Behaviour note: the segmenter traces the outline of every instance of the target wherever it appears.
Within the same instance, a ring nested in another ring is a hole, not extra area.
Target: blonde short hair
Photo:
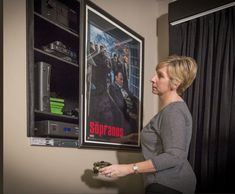
[[[157,65],[156,70],[166,66],[167,68],[167,72],[170,79],[170,87],[172,88],[178,85],[177,92],[180,95],[182,95],[185,90],[191,85],[196,76],[197,70],[197,64],[195,60],[193,58],[184,56],[172,55],[163,60]]]

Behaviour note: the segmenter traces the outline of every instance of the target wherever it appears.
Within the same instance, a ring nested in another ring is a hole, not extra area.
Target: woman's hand
[[[133,173],[132,165],[130,164],[123,164],[117,165],[119,164],[116,164],[109,166],[99,169],[99,174],[103,175],[107,177],[122,177],[127,175]]]

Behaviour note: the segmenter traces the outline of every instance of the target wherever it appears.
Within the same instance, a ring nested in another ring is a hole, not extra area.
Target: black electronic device
[[[35,124],[35,135],[42,137],[53,137],[70,138],[78,138],[79,130],[78,124],[74,124],[70,123],[55,121],[48,120],[45,120],[41,121],[36,121]]]
[[[67,48],[61,41],[54,41],[47,45],[42,47],[44,51],[45,51],[59,57],[68,61],[75,62],[77,62],[77,57],[76,53],[72,51],[73,50]]]
[[[68,7],[68,6],[61,2],[57,0],[41,0],[41,14],[45,17],[55,22],[68,28],[73,31],[77,32],[77,22],[78,24],[77,14],[74,10]]]
[[[50,87],[51,69],[51,65],[47,63],[40,61],[42,62],[37,62],[35,65],[35,104],[37,110],[42,111],[50,112]]]

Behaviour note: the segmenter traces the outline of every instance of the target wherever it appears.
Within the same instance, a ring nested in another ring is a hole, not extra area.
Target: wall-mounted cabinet
[[[143,93],[142,88],[143,76],[143,50],[144,42],[143,38],[107,13],[89,1],[77,0],[27,0],[27,36],[28,72],[27,76],[28,88],[28,135],[31,139],[31,145],[38,145],[72,147],[93,147],[121,149],[140,149],[140,131],[142,127],[142,109]]]

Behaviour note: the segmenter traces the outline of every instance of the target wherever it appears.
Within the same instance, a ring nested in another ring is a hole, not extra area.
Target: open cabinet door
[[[84,32],[85,38],[84,67],[83,71],[84,75],[84,94],[83,103],[84,107],[83,116],[83,125],[80,136],[80,147],[90,147],[118,149],[140,149],[140,134],[142,126],[143,83],[143,55],[144,39],[119,21],[92,3],[87,1],[85,5],[85,25]]]

